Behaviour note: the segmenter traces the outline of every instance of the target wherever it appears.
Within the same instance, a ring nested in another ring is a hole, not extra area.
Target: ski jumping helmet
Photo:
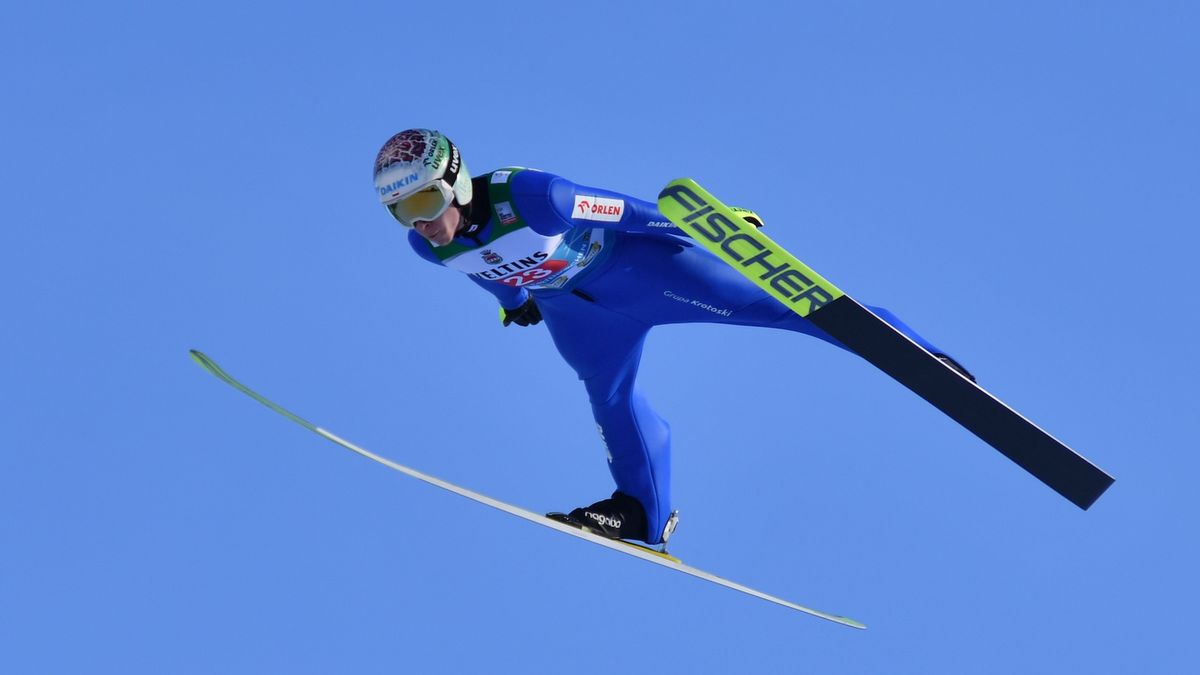
[[[445,136],[437,131],[425,129],[409,129],[396,134],[385,143],[375,159],[374,174],[375,187],[381,202],[402,225],[412,227],[416,220],[432,220],[443,214],[454,202],[463,207],[471,202],[472,195],[471,177],[457,147]]]

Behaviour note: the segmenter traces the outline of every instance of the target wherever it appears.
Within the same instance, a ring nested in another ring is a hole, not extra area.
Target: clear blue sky
[[[1189,2],[783,3],[748,0],[736,3],[29,3],[5,8],[0,25],[3,373],[0,383],[0,671],[14,673],[778,672],[851,673],[1177,673],[1194,667],[1197,437],[1195,260],[1200,219],[1200,95],[1196,86],[1198,10]],[[669,179],[691,175],[729,202],[756,208],[777,240],[859,299],[888,307],[960,357],[985,386],[1115,475],[1118,483],[1088,512],[1081,512],[869,365],[811,338],[762,330],[680,325],[652,332],[641,375],[649,396],[675,429],[675,498],[684,518],[672,550],[687,562],[798,601],[866,621],[866,633],[827,624],[545,530],[418,483],[337,448],[224,387],[186,357],[200,347],[248,384],[348,439],[421,470],[538,511],[576,507],[611,490],[582,387],[555,353],[545,329],[500,328],[492,299],[457,274],[417,260],[372,194],[369,165],[384,139],[410,125],[442,128],[460,145],[473,172],[517,163],[651,199]],[[740,425],[756,424],[763,442],[751,448],[735,440]]]

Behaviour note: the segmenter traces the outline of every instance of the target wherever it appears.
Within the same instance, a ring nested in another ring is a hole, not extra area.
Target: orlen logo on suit
[[[576,219],[611,222],[619,222],[624,212],[624,203],[623,199],[616,199],[576,194],[571,218]]]

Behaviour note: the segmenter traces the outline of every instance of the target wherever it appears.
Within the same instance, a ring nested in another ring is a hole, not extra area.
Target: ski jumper
[[[462,272],[495,296],[505,309],[518,309],[532,294],[560,354],[583,381],[618,490],[637,499],[645,508],[649,543],[658,544],[670,512],[670,432],[668,424],[656,414],[639,389],[636,378],[645,337],[652,326],[680,323],[715,323],[778,328],[808,334],[841,347],[836,340],[765,293],[737,271],[690,240],[651,203],[608,190],[577,185],[562,177],[536,170],[509,168],[476,177],[466,225],[451,243],[437,248],[414,231],[409,232],[410,245],[422,258]],[[945,353],[920,336],[884,308],[869,309],[935,355]]]

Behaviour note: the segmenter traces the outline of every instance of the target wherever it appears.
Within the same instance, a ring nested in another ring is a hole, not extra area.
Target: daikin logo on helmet
[[[378,188],[380,195],[384,197],[396,196],[400,189],[417,181],[419,177],[418,173],[414,172],[388,184]]]

